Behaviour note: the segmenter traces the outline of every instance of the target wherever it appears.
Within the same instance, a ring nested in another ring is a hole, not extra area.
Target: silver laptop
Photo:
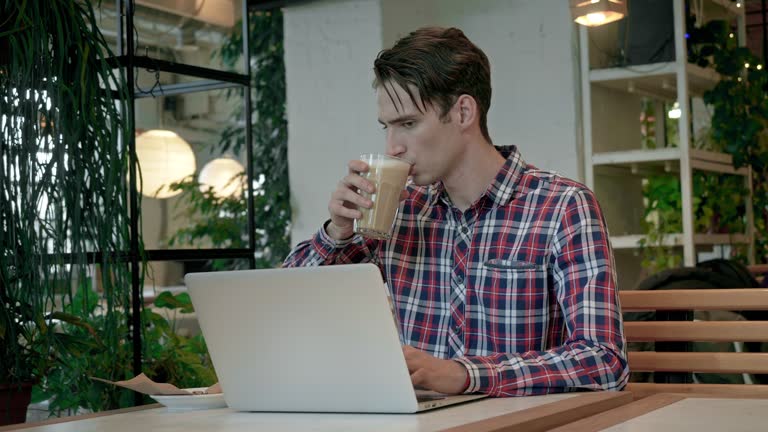
[[[302,268],[233,271],[187,274],[185,280],[228,406],[241,411],[384,413],[411,413],[480,398],[485,395],[467,395],[449,396],[426,392],[420,402],[412,385],[380,272],[372,263]]]

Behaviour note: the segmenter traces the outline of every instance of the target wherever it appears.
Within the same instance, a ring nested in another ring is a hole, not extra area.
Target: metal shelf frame
[[[229,259],[248,259],[250,269],[255,267],[256,239],[255,240],[253,185],[253,139],[252,132],[251,67],[249,43],[249,13],[254,7],[250,1],[242,1],[242,26],[245,73],[240,74],[135,55],[136,37],[133,31],[135,6],[134,0],[116,0],[115,5],[118,13],[117,32],[117,56],[109,59],[112,67],[124,69],[128,96],[126,103],[127,110],[124,114],[131,131],[121,139],[129,152],[129,172],[135,172],[137,165],[135,126],[136,108],[134,100],[154,95],[134,87],[136,68],[145,68],[199,78],[195,81],[163,86],[162,95],[181,94],[225,88],[239,88],[243,89],[246,157],[248,238],[248,247],[243,249],[198,249],[140,250],[139,193],[135,176],[130,176],[129,182],[130,232],[129,250],[110,252],[115,260],[129,264],[131,269],[131,308],[130,319],[133,350],[133,374],[140,374],[142,369],[142,347],[141,328],[142,288],[140,284],[140,267],[144,261],[163,261]],[[85,257],[91,262],[97,262],[104,252],[91,252]],[[136,402],[140,403],[141,398],[137,393]]]

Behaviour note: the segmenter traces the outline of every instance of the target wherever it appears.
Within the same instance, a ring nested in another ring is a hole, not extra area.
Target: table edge
[[[584,418],[631,403],[633,399],[632,393],[625,391],[598,391],[589,393],[578,393],[577,396],[552,402],[546,404],[461,425],[444,430],[443,432],[498,432],[511,431],[518,432],[522,430],[536,432],[549,430],[553,428],[568,424]]]
[[[0,432],[20,430],[36,427],[69,422],[83,420],[100,417],[119,414],[152,409],[160,408],[163,406],[158,403],[150,404],[131,407],[79,415],[49,419],[35,422],[21,423],[10,425],[0,426]]]
[[[565,425],[550,432],[592,432],[602,430],[625,422],[673,404],[682,400],[690,398],[722,398],[717,395],[709,394],[697,394],[693,395],[677,393],[659,393],[643,398],[626,405],[589,417],[584,418],[576,422]]]

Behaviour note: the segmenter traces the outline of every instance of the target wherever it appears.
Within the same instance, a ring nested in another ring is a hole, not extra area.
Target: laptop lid
[[[185,280],[227,403],[233,409],[247,411],[339,412],[416,412],[419,408],[402,352],[396,325],[392,317],[380,271],[372,263],[301,268],[250,270],[187,274]]]

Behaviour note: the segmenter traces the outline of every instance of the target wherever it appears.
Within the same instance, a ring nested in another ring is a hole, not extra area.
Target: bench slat
[[[768,398],[768,385],[726,384],[696,384],[654,383],[629,383],[625,390],[630,391],[636,399],[642,398],[657,393],[677,393],[711,395],[721,397],[760,398]]]
[[[633,371],[693,372],[708,373],[747,373],[764,374],[768,373],[768,353],[739,353],[699,352],[661,352],[640,351],[628,353],[629,369]]]
[[[619,295],[622,309],[624,311],[677,310],[768,310],[768,289],[697,289],[675,290],[643,291],[620,291]]]
[[[625,335],[628,341],[698,341],[721,342],[768,342],[768,321],[696,321],[692,322],[678,321],[626,321],[625,326]]]

